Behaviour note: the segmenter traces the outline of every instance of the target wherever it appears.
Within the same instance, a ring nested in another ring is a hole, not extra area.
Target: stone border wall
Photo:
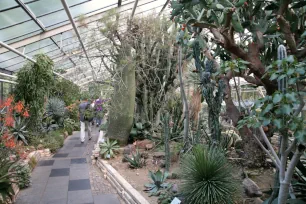
[[[112,185],[114,186],[118,193],[127,204],[150,204],[143,196],[126,181],[108,162],[101,159],[97,159],[96,164],[103,173],[105,178],[109,180]]]

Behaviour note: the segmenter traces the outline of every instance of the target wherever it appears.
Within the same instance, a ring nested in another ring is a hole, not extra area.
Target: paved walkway
[[[108,181],[104,179],[102,174],[96,166],[91,164],[90,156],[98,137],[98,133],[95,129],[93,132],[93,139],[89,141],[87,139],[84,144],[81,144],[79,137],[79,132],[71,136],[66,139],[63,147],[50,159],[40,161],[32,173],[32,186],[21,191],[18,196],[16,203],[19,204],[123,204],[123,202],[117,194],[115,190]]]

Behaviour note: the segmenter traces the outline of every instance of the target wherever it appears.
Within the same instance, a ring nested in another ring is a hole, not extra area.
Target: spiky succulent
[[[132,157],[131,158],[127,156],[125,156],[125,159],[129,162],[129,166],[132,168],[137,169],[137,168],[141,168],[146,165],[146,163],[145,159],[141,157],[141,154],[137,148],[135,155],[134,153],[132,153]]]
[[[51,116],[55,118],[60,118],[64,116],[65,114],[65,103],[61,99],[54,97],[49,99],[46,107],[46,111],[48,116]]]
[[[168,188],[170,185],[169,183],[165,183],[165,179],[166,180],[168,176],[168,172],[166,170],[163,174],[163,172],[159,170],[154,173],[150,171],[149,172],[150,177],[153,183],[145,184],[146,189],[144,190],[150,193],[150,196],[158,194],[159,190]]]
[[[215,146],[210,147],[199,145],[193,148],[192,153],[187,153],[183,159],[181,167],[182,173],[182,185],[181,190],[187,204],[213,204],[211,203],[229,204],[233,203],[237,195],[239,195],[239,184],[238,180],[233,177],[232,173],[232,169],[223,153]]]

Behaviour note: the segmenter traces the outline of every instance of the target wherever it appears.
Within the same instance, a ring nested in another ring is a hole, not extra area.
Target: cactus
[[[169,140],[170,136],[169,121],[169,113],[166,113],[164,117],[164,121],[163,119],[164,125],[164,136],[163,134],[165,149],[165,165],[166,171],[169,171],[170,165],[170,159],[171,161],[170,152]]]
[[[286,58],[287,58],[287,52],[285,46],[281,45],[279,45],[277,54],[278,60],[282,60]],[[285,78],[281,79],[278,83],[278,90],[284,93],[286,92],[287,86],[287,78]],[[281,70],[282,69],[281,64],[279,67],[278,65],[278,70]]]

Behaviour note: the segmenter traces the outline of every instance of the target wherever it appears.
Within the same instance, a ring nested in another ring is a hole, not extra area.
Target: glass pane
[[[0,55],[0,63],[7,60],[17,57],[18,55],[13,52],[9,51],[9,52],[4,53]]]
[[[26,7],[30,8],[33,13],[37,16],[38,16],[54,11],[59,9],[63,9],[63,8],[62,4],[60,0],[41,0],[39,1],[34,2],[26,5],[28,6]],[[47,5],[49,6],[46,6]]]
[[[4,68],[5,69],[9,68],[10,67],[23,61],[24,61],[24,58],[22,57],[18,57],[10,60],[8,60],[4,62],[0,63],[0,67]]]
[[[27,54],[39,49],[49,45],[53,45],[54,43],[48,38],[46,39],[44,39],[34,43],[27,45],[25,49],[25,53]]]
[[[117,4],[118,2],[118,0],[109,0],[105,1],[97,0],[93,0],[75,7],[70,8],[70,10],[72,14],[73,17],[76,17],[82,14],[85,14],[101,8],[107,7],[113,4]]]
[[[38,18],[45,26],[46,27],[51,26],[51,25],[59,23],[63,21],[68,20],[68,17],[65,11],[63,10],[55,13],[53,13],[49,15]]]
[[[8,68],[7,69],[7,70],[12,71],[17,71],[21,69],[23,67],[25,60],[24,61],[24,62],[14,65]]]
[[[9,0],[1,0],[0,3],[0,10],[10,8],[18,5],[15,1]]]
[[[24,35],[20,35],[20,37],[9,38],[12,40],[6,40],[5,43],[9,44],[25,39],[29,37],[34,36],[43,32],[40,28],[39,29],[38,26],[36,31],[27,32],[29,33]]]
[[[23,23],[19,25],[15,26],[2,30],[0,30],[0,40],[3,41],[7,41],[15,37],[18,37],[22,35],[27,34],[30,32],[32,32],[40,29],[36,24],[34,21],[28,21],[30,22]]]
[[[31,19],[30,18],[22,8],[15,8],[17,9],[13,9],[3,12],[0,13],[0,22],[1,28],[11,25],[27,20]]]

